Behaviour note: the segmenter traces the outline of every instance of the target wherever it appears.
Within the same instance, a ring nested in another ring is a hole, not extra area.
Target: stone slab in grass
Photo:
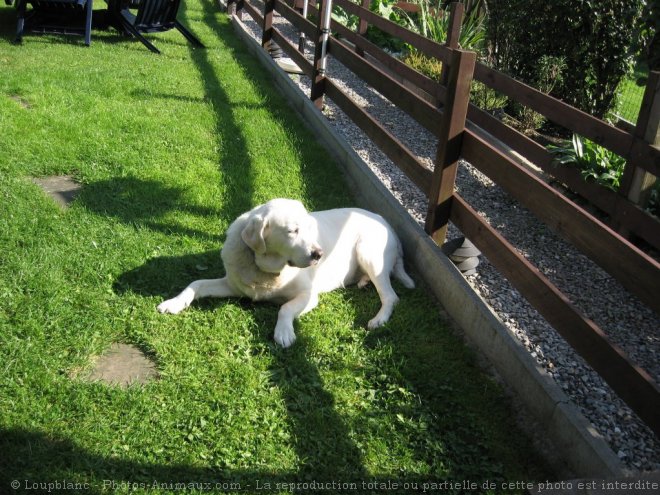
[[[78,183],[74,181],[72,177],[68,176],[48,176],[50,177],[36,178],[32,178],[33,182],[40,186],[40,187],[62,207],[66,207],[75,200],[82,186]]]
[[[100,381],[112,385],[116,385],[122,387],[127,387],[133,384],[144,384],[158,377],[158,373],[154,362],[147,357],[138,349],[134,346],[120,343],[116,343],[111,345],[107,351],[98,358],[92,371],[83,378],[87,381]]]

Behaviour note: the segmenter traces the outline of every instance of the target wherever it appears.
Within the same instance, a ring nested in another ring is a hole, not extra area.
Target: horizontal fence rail
[[[452,3],[450,38],[445,46],[432,42],[347,0],[333,0],[348,13],[360,17],[357,33],[327,18],[329,0],[311,2],[307,12],[316,24],[303,17],[295,0],[266,0],[263,14],[247,0],[242,9],[263,27],[263,45],[274,40],[312,80],[312,99],[320,108],[324,97],[330,98],[379,147],[429,199],[425,230],[440,244],[444,243],[447,224],[452,221],[610,386],[660,438],[660,390],[648,373],[631,362],[623,350],[609,341],[604,331],[582,314],[560,290],[456,193],[454,185],[459,158],[465,158],[550,228],[590,258],[650,308],[660,314],[660,264],[606,224],[537,177],[491,141],[496,138],[611,216],[616,223],[656,246],[660,246],[659,221],[622,194],[582,180],[577,170],[555,165],[550,153],[541,145],[469,102],[472,78],[628,159],[628,179],[641,172],[658,175],[660,151],[648,141],[643,128],[621,130],[474,60],[476,55],[456,48],[463,6]],[[325,68],[328,55],[335,58],[439,139],[434,169],[427,169],[413,152],[372,115],[353,100]],[[422,53],[442,62],[441,84],[413,70],[364,38],[369,24],[416,47]],[[275,11],[315,43],[313,64],[273,26],[272,16]],[[649,90],[646,101],[653,96]]]

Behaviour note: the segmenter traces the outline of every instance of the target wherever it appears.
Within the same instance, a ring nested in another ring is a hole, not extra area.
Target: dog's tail
[[[415,283],[405,270],[403,259],[403,249],[399,240],[397,248],[397,258],[394,265],[393,270],[393,276],[403,284],[407,288],[411,289],[415,287]]]

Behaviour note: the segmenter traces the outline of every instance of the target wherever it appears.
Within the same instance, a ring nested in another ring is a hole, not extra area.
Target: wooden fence
[[[296,0],[265,0],[263,12],[248,0],[239,0],[233,4],[239,16],[242,10],[263,26],[263,45],[273,39],[313,81],[310,97],[320,109],[326,96],[336,103],[425,194],[429,200],[425,228],[438,244],[443,244],[450,220],[476,245],[489,260],[660,438],[660,391],[648,373],[631,362],[623,350],[610,342],[603,331],[575,307],[563,293],[463,199],[454,189],[459,157],[477,168],[556,232],[593,260],[654,311],[660,314],[660,264],[621,235],[628,231],[660,249],[659,222],[631,200],[633,187],[645,173],[660,176],[660,150],[652,144],[656,138],[660,83],[660,74],[652,73],[636,129],[619,129],[478,62],[474,53],[457,48],[463,5],[452,3],[452,27],[446,45],[437,44],[367,10],[367,0],[361,6],[346,0],[334,0],[334,4],[361,19],[356,33],[329,19],[332,0],[318,0],[307,8],[312,21],[302,15]],[[556,166],[545,148],[469,102],[472,78],[565,127],[625,157],[627,162],[622,189],[618,193],[584,180],[575,169]],[[411,151],[339,87],[325,68],[328,54],[336,59],[440,139],[433,172],[425,167]],[[364,38],[367,25],[372,25],[413,46],[421,52],[442,62],[442,85],[412,69]],[[488,140],[483,131],[500,140],[609,215],[612,223],[607,225],[563,195]],[[277,12],[315,44],[314,59],[312,63],[272,25],[273,13]]]

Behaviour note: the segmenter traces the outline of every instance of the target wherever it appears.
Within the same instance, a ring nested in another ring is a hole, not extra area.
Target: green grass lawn
[[[639,64],[632,75],[622,81],[619,87],[619,95],[616,113],[629,122],[636,123],[646,86],[638,84],[638,80],[643,79],[648,76],[648,70],[645,64]]]
[[[235,300],[204,300],[179,316],[157,314],[155,306],[194,279],[219,276],[223,272],[219,255],[224,231],[238,214],[275,196],[300,198],[311,210],[354,205],[334,163],[288,106],[211,0],[189,1],[178,15],[203,41],[207,49],[192,49],[177,31],[151,36],[163,53],[160,57],[112,31],[94,31],[91,48],[77,38],[26,35],[22,46],[14,46],[15,10],[0,6],[0,371],[0,493],[11,493],[10,482],[51,483],[66,481],[88,484],[88,493],[169,493],[165,487],[152,489],[153,483],[228,482],[214,492],[288,492],[275,482],[343,481],[359,483],[357,492],[366,491],[362,482],[488,481],[548,479],[551,475],[515,425],[510,404],[498,384],[479,369],[473,355],[449,329],[424,287],[412,290],[396,287],[402,299],[387,327],[369,333],[364,327],[380,305],[375,290],[350,288],[322,296],[320,306],[299,322],[295,347],[283,351],[271,342],[278,307]],[[156,361],[161,378],[148,384],[123,389],[72,377],[114,342],[134,343]],[[29,178],[70,173],[84,186],[79,197],[67,210],[60,209]],[[202,488],[190,488],[189,493],[209,493]]]

